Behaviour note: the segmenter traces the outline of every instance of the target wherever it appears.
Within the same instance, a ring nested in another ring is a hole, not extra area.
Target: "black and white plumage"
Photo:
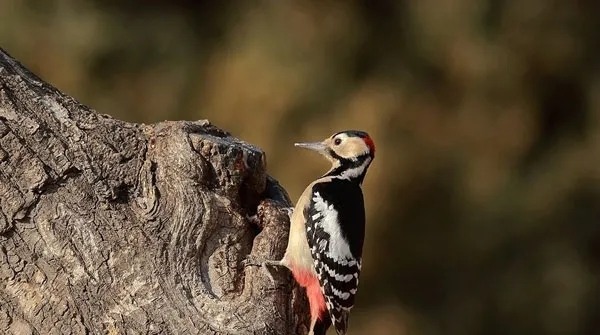
[[[305,209],[307,238],[316,271],[332,322],[339,333],[346,333],[349,313],[354,304],[354,299],[358,288],[361,265],[365,225],[365,212],[362,192],[358,184],[345,178],[332,178],[328,181],[314,184],[310,205]]]

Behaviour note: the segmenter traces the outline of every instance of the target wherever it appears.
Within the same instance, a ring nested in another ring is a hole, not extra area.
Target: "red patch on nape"
[[[375,147],[374,141],[368,136],[362,138],[363,140],[370,149],[371,153],[374,154],[376,150]]]
[[[310,309],[311,315],[311,320],[321,319],[323,314],[326,310],[326,305],[324,297],[322,293],[318,279],[312,272],[292,266],[292,273],[295,279],[299,284],[301,286],[306,288],[306,292],[309,302]]]

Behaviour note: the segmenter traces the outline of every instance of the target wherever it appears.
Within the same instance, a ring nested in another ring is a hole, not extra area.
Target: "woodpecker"
[[[358,287],[362,261],[362,252],[365,233],[365,212],[362,186],[367,170],[374,158],[375,152],[374,142],[366,132],[354,130],[348,130],[336,133],[321,142],[307,143],[295,143],[296,147],[314,150],[327,158],[332,164],[328,172],[308,185],[297,202],[291,216],[291,225],[286,251],[281,261],[266,261],[261,265],[281,265],[291,270],[294,278],[306,291],[310,307],[311,321],[309,334],[324,335],[332,323],[338,335],[342,335],[347,333],[349,313],[353,306]]]

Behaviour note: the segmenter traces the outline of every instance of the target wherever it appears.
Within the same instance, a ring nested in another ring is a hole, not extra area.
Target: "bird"
[[[311,319],[309,335],[324,335],[332,324],[338,335],[343,335],[347,333],[350,312],[353,307],[358,287],[362,261],[366,217],[362,187],[367,171],[375,156],[375,144],[367,132],[356,130],[345,130],[334,134],[320,142],[295,143],[296,147],[316,151],[330,161],[331,167],[326,173],[309,184],[305,189],[290,214],[290,230],[286,250],[282,259],[277,261],[269,260],[261,262],[262,266],[284,266],[290,270],[295,280],[300,286],[305,288],[308,299]]]

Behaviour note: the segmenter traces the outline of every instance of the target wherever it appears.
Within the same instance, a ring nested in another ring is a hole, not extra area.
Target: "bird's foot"
[[[294,207],[287,207],[283,209],[288,215],[290,220],[290,222],[294,211]]]
[[[257,214],[253,215],[246,215],[246,219],[251,223],[257,225],[261,224],[260,223],[260,220]]]
[[[269,260],[259,260],[254,257],[250,256],[249,256],[241,262],[244,267],[253,266],[261,267],[261,269],[266,273],[264,274],[268,277],[272,284],[276,284],[274,278],[268,268],[268,267],[272,266],[274,267],[282,265],[281,261]]]

